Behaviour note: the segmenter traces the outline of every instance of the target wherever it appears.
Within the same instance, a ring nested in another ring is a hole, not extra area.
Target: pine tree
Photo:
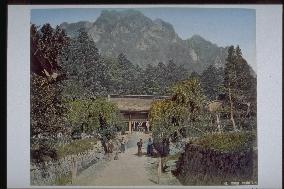
[[[198,73],[194,71],[191,73],[189,78],[192,79],[196,79],[200,80],[200,76],[201,77],[199,73],[198,75]]]
[[[186,69],[181,65],[176,65],[174,61],[171,58],[168,63],[166,69],[166,81],[168,84],[168,86],[170,86],[177,82],[182,80],[187,79],[188,74]]]
[[[253,111],[256,112],[256,79],[251,75],[250,67],[242,55],[241,49],[237,46],[235,50],[232,45],[228,50],[228,56],[226,60],[225,68],[224,73],[225,71],[224,83],[225,91],[227,95],[230,106],[230,118],[235,131],[237,128],[235,121],[235,116],[238,115],[240,123],[245,115],[246,118],[251,112],[251,104],[253,107]],[[244,110],[244,106],[247,108]]]
[[[214,100],[217,99],[218,95],[220,94],[220,90],[223,83],[223,72],[222,68],[217,68],[212,65],[211,65],[205,70],[204,70],[200,77],[202,87],[204,90],[204,92],[206,95],[210,100]]]
[[[237,104],[240,105],[244,104],[247,105],[247,109],[242,111],[245,111],[244,116],[248,117],[250,114],[252,110],[255,114],[256,112],[256,78],[253,77],[250,70],[251,69],[247,62],[243,57],[242,54],[241,50],[238,45],[236,48],[236,63],[237,81],[237,87],[238,91],[237,96]]]
[[[143,89],[142,89],[145,94],[149,94],[153,95],[159,94],[160,90],[160,87],[158,83],[158,78],[157,67],[155,67],[150,64],[148,64],[144,72],[145,73],[143,77],[142,84],[143,82]]]
[[[119,81],[117,86],[119,90],[119,94],[135,94],[139,93],[139,88],[138,88],[140,84],[139,82],[139,78],[141,69],[137,66],[136,66],[129,60],[125,54],[121,53],[118,57],[118,68],[119,78],[117,78],[118,80]]]
[[[109,88],[108,83],[110,79],[110,75],[109,68],[105,62],[105,61],[100,55],[99,51],[96,46],[94,42],[90,39],[86,31],[81,30],[77,38],[71,40],[69,47],[65,48],[60,59],[61,67],[66,71],[67,79],[64,83],[64,94],[77,97],[79,96],[90,97],[98,95],[103,95],[107,93]]]
[[[167,84],[166,78],[167,74],[167,69],[166,65],[162,62],[159,62],[157,66],[157,81],[159,88],[159,94],[163,95],[166,94],[168,85]]]
[[[235,132],[237,129],[234,117],[234,98],[236,90],[237,79],[236,68],[236,59],[234,46],[230,46],[228,50],[228,56],[226,60],[225,68],[224,72],[225,74],[224,81],[224,85],[226,92],[228,95],[230,107],[230,119],[232,123]]]
[[[59,78],[59,74],[60,66],[58,66],[58,57],[63,49],[68,43],[69,39],[64,31],[58,25],[54,30],[49,23],[45,24],[38,30],[39,27],[33,24],[31,26],[31,70],[37,74],[43,76],[47,77],[51,81]]]
[[[39,30],[39,27],[33,24],[32,24],[30,28],[31,56],[31,135],[36,137],[38,134],[45,135],[49,135],[54,134],[62,128],[62,120],[61,116],[64,109],[62,105],[61,98],[61,89],[58,84],[58,78],[60,77],[54,78],[51,76],[60,69],[58,65],[58,57],[61,53],[62,49],[68,44],[68,39],[64,31],[57,27],[54,29],[48,24],[44,24]]]

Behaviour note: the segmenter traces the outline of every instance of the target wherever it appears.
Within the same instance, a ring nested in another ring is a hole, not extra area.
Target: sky
[[[187,39],[196,34],[201,36],[207,40],[211,41],[211,42],[223,47],[233,45],[239,45],[242,50],[243,56],[256,72],[256,58],[255,51],[256,47],[255,35],[256,31],[255,16],[255,10],[251,9],[227,8],[134,8],[141,12],[146,16],[154,20],[155,19],[159,18],[172,24],[177,34],[183,39]],[[74,9],[66,8],[64,9],[33,9],[31,12],[31,22],[37,25],[41,25],[45,23],[50,23],[53,27],[64,22],[72,23],[80,21],[87,21],[94,22],[100,15],[103,8],[82,8]],[[115,10],[124,10],[115,8]],[[109,10],[112,8],[106,8]]]

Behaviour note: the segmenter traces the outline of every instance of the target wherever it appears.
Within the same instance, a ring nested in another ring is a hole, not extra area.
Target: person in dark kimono
[[[138,152],[138,156],[141,156],[142,154],[142,148],[143,142],[141,138],[139,142],[137,142]]]
[[[151,138],[149,138],[147,146],[147,154],[148,156],[152,156],[153,154],[153,143]]]
[[[110,139],[108,143],[108,153],[113,153],[113,151],[114,145],[112,140]]]
[[[122,137],[121,142],[121,152],[124,153],[125,152],[125,148],[126,140],[125,141],[124,137]]]

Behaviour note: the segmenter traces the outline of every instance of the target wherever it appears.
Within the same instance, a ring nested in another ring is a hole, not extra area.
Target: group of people
[[[126,152],[125,151],[126,145],[125,147],[126,143],[126,141],[123,136],[122,139],[120,141],[120,146],[117,147],[119,148],[117,148],[115,153],[114,160],[118,160],[119,159],[118,156],[119,151],[122,153]],[[112,151],[109,152],[112,153]]]
[[[124,137],[122,137],[119,142],[120,142],[120,147],[118,142],[117,144],[117,141],[113,141],[112,139],[107,140],[105,143],[105,152],[108,153],[113,153],[115,151],[119,151],[123,153],[125,152],[126,146],[126,141]]]
[[[144,132],[148,132],[150,131],[150,127],[149,122],[150,121],[142,122],[135,121],[131,123],[131,131],[137,131]]]
[[[153,156],[153,142],[151,138],[149,138],[147,144],[147,155],[149,156]],[[121,153],[125,153],[126,148],[126,144],[127,142],[123,136],[120,141],[120,149]],[[137,142],[138,152],[138,156],[142,156],[142,154],[143,140],[141,139]]]
[[[149,156],[153,156],[153,143],[151,138],[148,139],[147,148],[147,155]],[[138,156],[142,156],[142,151],[143,141],[141,138],[140,141],[137,142],[138,152]]]
[[[114,152],[116,152],[114,158],[116,161],[118,158],[118,154],[120,150],[121,153],[125,153],[126,149],[127,140],[123,137],[119,140],[120,144],[119,146],[116,146],[120,148],[114,148],[114,146],[115,146],[112,140],[109,140],[107,143],[107,152],[108,154]],[[149,138],[147,144],[147,156],[153,156],[153,143],[152,138]],[[144,142],[141,138],[137,143],[138,151],[138,156],[142,156],[143,155],[142,150]]]

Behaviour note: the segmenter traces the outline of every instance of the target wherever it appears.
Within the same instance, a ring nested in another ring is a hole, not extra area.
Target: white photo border
[[[7,74],[7,188],[39,188],[30,186],[30,60],[29,56],[30,48],[30,13],[31,9],[68,8],[118,8],[139,8],[162,7],[197,8],[247,8],[256,10],[256,53],[257,75],[257,86],[258,118],[257,122],[258,132],[258,185],[254,186],[236,186],[231,188],[281,188],[282,184],[282,5],[8,5],[8,9]],[[183,186],[179,187],[175,186],[169,186],[155,187],[151,186],[151,188],[216,188],[216,186]],[[114,186],[116,187],[98,187],[100,188],[128,188],[124,187]],[[96,188],[92,186],[82,186],[82,188]],[[129,188],[149,188],[131,186]],[[48,186],[40,188],[52,188]],[[228,188],[226,186],[217,188]],[[65,188],[67,187],[55,187],[58,188]],[[70,188],[79,188],[75,186]]]

